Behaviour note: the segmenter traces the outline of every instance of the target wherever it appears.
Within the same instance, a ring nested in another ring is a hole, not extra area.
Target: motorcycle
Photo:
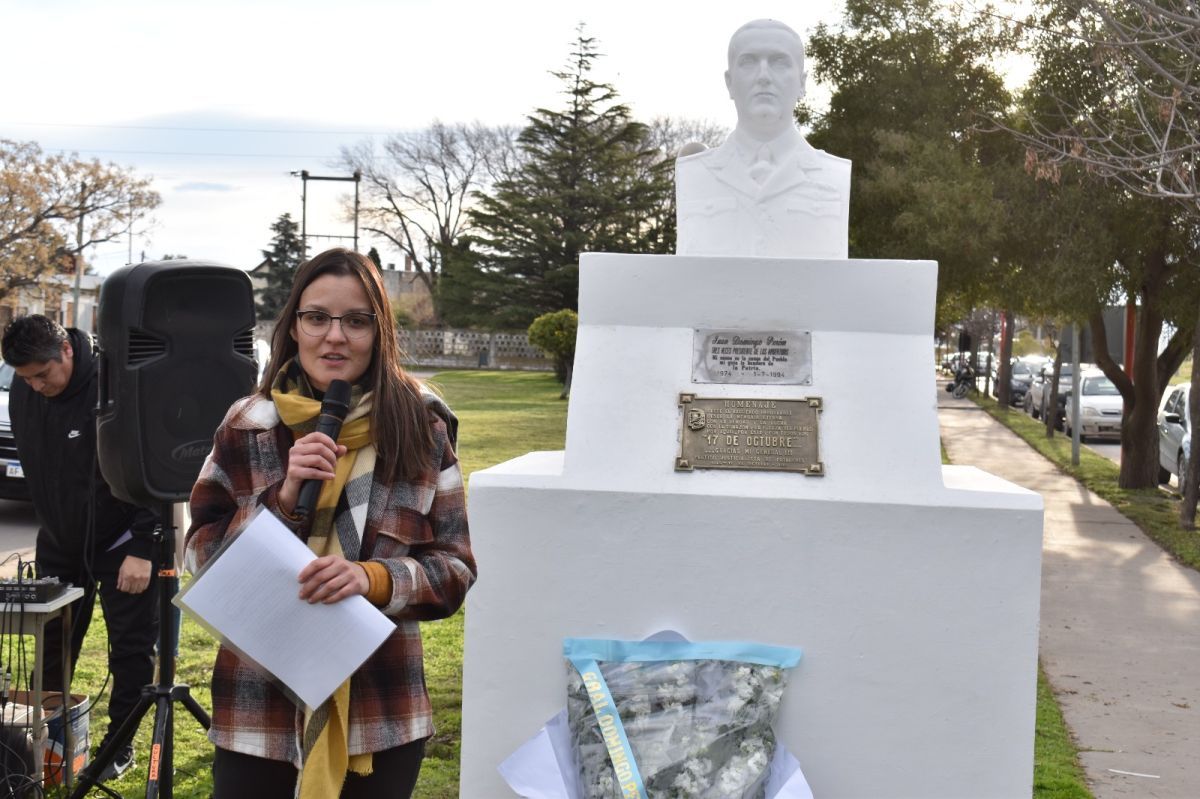
[[[965,397],[970,389],[974,388],[976,377],[974,369],[968,364],[964,363],[957,370],[953,381],[947,385],[946,390],[951,393],[956,398],[961,399]]]

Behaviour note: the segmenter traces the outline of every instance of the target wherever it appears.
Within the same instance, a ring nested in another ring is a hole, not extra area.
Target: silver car
[[[1051,397],[1051,388],[1053,369],[1053,361],[1044,364],[1039,373],[1034,379],[1026,397],[1024,408],[1034,418],[1043,418],[1048,413],[1056,413],[1055,426],[1059,427],[1065,410],[1067,397],[1072,390],[1073,378],[1073,365],[1069,363],[1061,363],[1057,397]],[[1081,372],[1095,368],[1092,364],[1080,364]]]
[[[1118,389],[1100,369],[1081,371],[1079,422],[1080,436],[1081,442],[1088,437],[1120,438],[1123,410],[1123,399]],[[1072,431],[1070,408],[1070,400],[1068,397],[1064,426],[1065,435],[1071,436]]]
[[[1159,483],[1167,484],[1172,474],[1178,478],[1186,472],[1187,457],[1191,444],[1191,428],[1189,406],[1190,384],[1180,384],[1168,388],[1164,395],[1157,416],[1160,467],[1158,475]]]

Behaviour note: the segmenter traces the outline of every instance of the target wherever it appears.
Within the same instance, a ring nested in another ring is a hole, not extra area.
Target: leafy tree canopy
[[[111,164],[82,160],[76,155],[55,155],[44,153],[36,143],[0,139],[0,298],[18,287],[37,284],[42,278],[68,266],[88,247],[121,236],[147,217],[161,199],[151,188],[149,179],[137,178],[130,169]]]
[[[997,170],[1016,169],[1019,149],[1005,137],[980,135],[975,129],[982,115],[1004,114],[1012,102],[994,63],[1018,44],[1014,27],[987,15],[961,15],[937,0],[848,0],[841,26],[819,25],[808,46],[815,78],[833,88],[828,112],[818,117],[810,107],[801,107],[798,117],[812,126],[812,144],[854,162],[850,224],[850,254],[855,257],[936,259],[939,263],[940,319],[957,319],[983,295],[999,287],[993,271],[1005,261],[1004,247],[1010,230],[1006,207],[997,193]]]

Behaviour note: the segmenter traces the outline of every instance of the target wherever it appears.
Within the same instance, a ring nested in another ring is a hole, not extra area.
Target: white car
[[[1061,363],[1057,399],[1050,398],[1053,369],[1053,361],[1047,361],[1034,378],[1024,404],[1025,409],[1034,419],[1043,418],[1048,413],[1056,411],[1055,426],[1059,428],[1059,422],[1064,414],[1067,400],[1073,384],[1073,363]],[[1081,373],[1096,369],[1093,364],[1080,364]]]
[[[1189,406],[1190,384],[1182,384],[1169,387],[1165,393],[1158,412],[1157,419],[1160,467],[1158,477],[1160,483],[1167,484],[1172,474],[1178,478],[1185,473],[1187,457],[1191,444],[1191,428]]]
[[[1094,370],[1081,371],[1081,387],[1079,417],[1079,427],[1081,441],[1088,437],[1103,437],[1119,439],[1122,425],[1123,401],[1118,389],[1102,371]],[[1069,394],[1066,401],[1068,410],[1064,423],[1064,431],[1067,436],[1072,435],[1071,400]]]
[[[16,449],[15,440],[12,433],[9,412],[9,391],[16,374],[12,367],[6,363],[0,362],[0,498],[10,499],[29,500],[30,496]]]

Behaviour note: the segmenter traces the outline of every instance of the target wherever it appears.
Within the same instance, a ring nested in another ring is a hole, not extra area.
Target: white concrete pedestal
[[[469,514],[481,580],[467,597],[461,795],[467,799],[512,797],[494,768],[566,703],[563,637],[639,638],[672,628],[695,640],[739,639],[804,648],[804,657],[791,676],[777,727],[781,739],[799,759],[817,798],[860,797],[864,799],[1029,797],[1031,787],[1041,540],[1041,497],[974,469],[940,466],[932,369],[932,331],[936,267],[933,263],[590,255],[581,260],[580,330],[565,452],[533,453],[472,475]],[[777,472],[674,471],[681,390],[714,397],[765,398],[823,397],[820,442],[826,477]],[[812,386],[711,385],[691,383],[692,329],[812,330]]]

